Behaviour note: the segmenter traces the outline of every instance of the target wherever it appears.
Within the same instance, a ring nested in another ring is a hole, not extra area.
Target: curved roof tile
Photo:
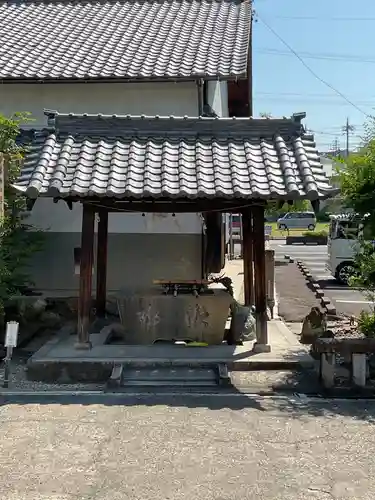
[[[298,119],[250,119],[147,117],[126,117],[93,115],[60,115],[48,112],[53,129],[37,133],[24,163],[20,178],[15,185],[16,189],[32,198],[40,196],[57,197],[174,198],[191,198],[281,199],[288,200],[305,198],[315,200],[336,194],[324,172],[317,153],[312,147],[311,137],[304,143],[303,127]]]
[[[11,79],[47,80],[52,79],[123,79],[127,80],[142,79],[236,78],[246,76],[251,20],[251,5],[249,0],[129,0],[47,1],[12,0],[0,2],[0,78],[4,80]]]

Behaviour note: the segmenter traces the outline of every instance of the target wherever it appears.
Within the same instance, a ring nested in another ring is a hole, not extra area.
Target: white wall
[[[333,162],[330,158],[320,157],[321,165],[322,163],[324,173],[325,173],[328,178],[331,178],[334,173],[335,173],[334,170]]]
[[[130,233],[145,234],[149,233],[166,234],[201,234],[202,224],[199,214],[177,214],[173,217],[172,214],[152,214],[148,213],[143,216],[139,213],[119,213],[119,214],[109,214],[109,233]],[[82,215],[82,206],[78,203],[73,204],[73,209],[70,210],[65,202],[61,201],[54,203],[49,199],[44,199],[40,198],[36,202],[28,219],[28,223],[32,224],[42,229],[52,232],[77,233],[81,233]]]
[[[209,81],[207,84],[207,95],[208,103],[215,112],[219,117],[228,117],[228,99],[227,82]]]
[[[100,84],[0,84],[0,113],[10,115],[17,111],[30,112],[34,120],[28,127],[44,127],[47,123],[43,109],[50,109],[65,113],[87,113],[120,114],[173,116],[198,116],[198,91],[195,82],[182,83]],[[200,217],[195,214],[164,215],[148,214],[144,217],[140,214],[109,214],[109,233],[149,233],[194,234],[202,232]],[[50,200],[38,200],[33,209],[30,222],[41,228],[56,232],[81,232],[81,205],[75,204],[73,211],[69,210],[66,204],[62,202],[55,204]]]
[[[28,126],[35,127],[43,127],[46,123],[46,119],[43,113],[45,109],[57,110],[62,113],[81,113],[126,114],[138,115],[142,114],[166,116],[170,115],[181,116],[187,115],[192,116],[198,116],[198,91],[195,82],[185,83],[159,83],[151,84],[147,83],[133,84],[127,83],[83,84],[0,84],[0,113],[10,115],[16,112],[30,112],[34,121]]]

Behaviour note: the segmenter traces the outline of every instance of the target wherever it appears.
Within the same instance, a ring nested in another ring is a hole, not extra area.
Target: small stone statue
[[[242,344],[243,341],[248,341],[255,340],[256,336],[256,329],[255,310],[254,306],[244,306],[233,300],[231,307],[231,325],[227,340],[228,344]]]
[[[305,318],[303,322],[301,334],[301,344],[313,344],[317,338],[323,336],[327,328],[326,315],[317,307],[312,307],[310,312]]]

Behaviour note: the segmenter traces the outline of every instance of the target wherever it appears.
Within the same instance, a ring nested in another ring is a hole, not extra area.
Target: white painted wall
[[[42,127],[46,125],[46,118],[44,114],[44,109],[51,109],[63,113],[89,113],[146,115],[175,116],[198,116],[198,92],[195,82],[188,82],[184,83],[147,83],[133,84],[127,83],[83,84],[0,84],[0,113],[10,115],[16,112],[30,112],[34,121],[28,126],[35,127]]]
[[[173,217],[172,214],[152,214],[148,213],[143,216],[139,213],[120,213],[118,214],[109,214],[109,233],[128,233],[145,234],[149,233],[164,234],[200,234],[202,227],[201,217],[197,214],[177,214]],[[36,202],[28,219],[28,223],[32,224],[41,229],[51,232],[81,233],[82,215],[82,207],[80,203],[75,203],[71,211],[65,202],[61,201],[54,203],[49,199],[45,199],[39,198]]]
[[[227,82],[209,81],[207,84],[207,97],[208,103],[215,112],[219,117],[229,117],[228,106],[228,97]]]
[[[0,113],[10,115],[17,111],[30,112],[34,121],[27,125],[32,128],[45,127],[47,122],[43,109],[51,109],[63,113],[89,113],[146,115],[175,116],[198,116],[198,91],[195,82],[185,83],[162,83],[120,84],[114,83],[98,84],[0,84]],[[202,229],[200,215],[194,214],[164,215],[148,214],[144,217],[140,214],[109,214],[109,233],[141,233],[199,234]],[[31,215],[30,222],[39,227],[54,232],[81,232],[81,205],[75,204],[73,211],[69,210],[66,204],[62,202],[55,204],[49,199],[41,199],[36,202]]]
[[[324,173],[325,173],[328,178],[331,178],[334,173],[334,163],[332,159],[324,157],[320,157],[321,165],[322,163]]]

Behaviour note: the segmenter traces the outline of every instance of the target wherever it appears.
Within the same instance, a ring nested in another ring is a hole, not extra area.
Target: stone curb
[[[308,286],[314,291],[316,298],[320,300],[320,304],[325,313],[330,316],[336,316],[337,314],[336,308],[334,306],[331,302],[329,298],[326,297],[324,292],[321,288],[319,284],[313,276],[309,269],[305,266],[303,262],[297,260],[297,266],[308,282]]]
[[[123,401],[129,398],[137,398],[137,400],[146,400],[150,398],[183,397],[207,398],[207,396],[221,398],[243,398],[260,397],[268,399],[288,401],[292,398],[304,405],[308,402],[326,404],[329,399],[338,402],[345,402],[352,401],[357,404],[359,400],[371,402],[375,401],[375,391],[371,388],[360,389],[346,388],[337,388],[329,389],[321,388],[317,391],[310,391],[300,392],[294,387],[275,390],[263,390],[259,388],[242,392],[232,392],[221,389],[206,391],[172,391],[174,390],[155,392],[140,391],[74,390],[60,391],[56,390],[46,391],[17,390],[9,389],[0,391],[0,404],[7,404],[14,403],[23,404],[64,404],[98,404],[109,399]],[[72,398],[78,398],[75,402]]]
[[[284,259],[289,263],[294,263],[294,259],[289,256],[290,255],[284,255]]]

